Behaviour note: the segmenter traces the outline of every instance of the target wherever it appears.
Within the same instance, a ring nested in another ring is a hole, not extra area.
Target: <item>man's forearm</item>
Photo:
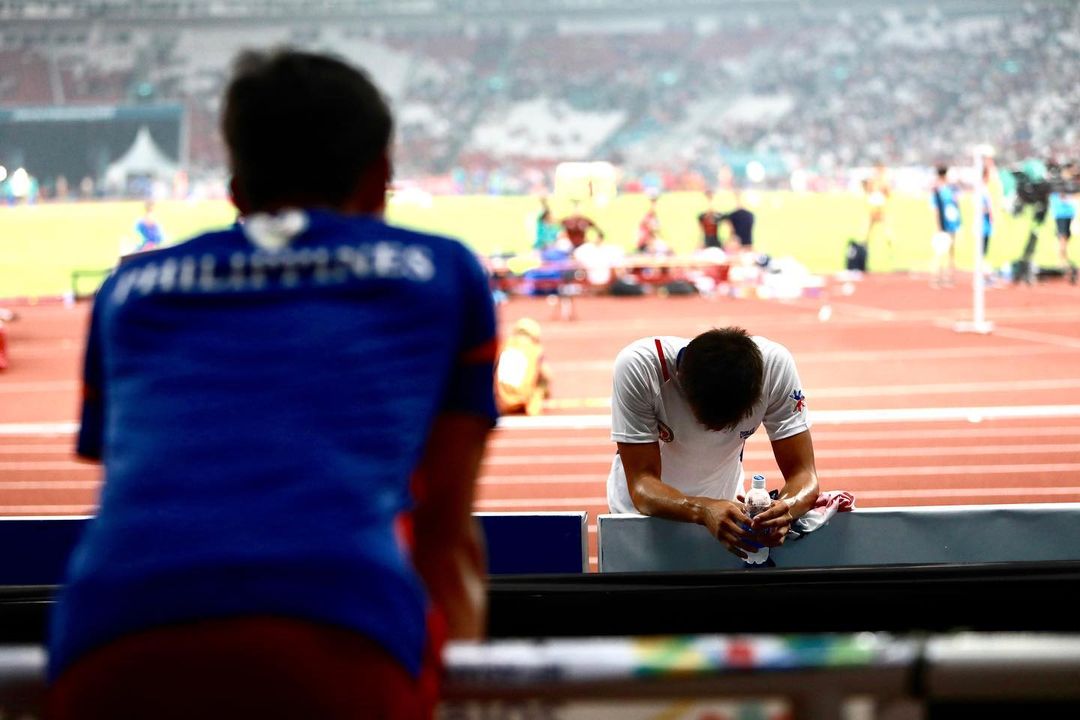
[[[790,508],[790,513],[793,518],[799,518],[815,505],[818,495],[818,483],[816,472],[809,470],[803,470],[785,479],[785,483],[779,493],[779,498],[787,502]]]
[[[639,512],[646,515],[699,524],[703,524],[704,508],[700,498],[685,495],[657,478],[643,478],[637,482],[630,492],[632,501]]]
[[[470,533],[448,542],[446,538],[420,537],[413,559],[434,604],[444,613],[450,639],[482,639],[485,633],[487,604],[485,558],[482,536],[477,528],[473,527]]]

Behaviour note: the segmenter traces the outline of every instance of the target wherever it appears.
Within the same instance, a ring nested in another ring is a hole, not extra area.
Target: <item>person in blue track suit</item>
[[[48,717],[430,718],[437,697],[440,647],[445,638],[479,639],[484,634],[486,586],[483,546],[471,513],[479,461],[496,416],[493,394],[495,319],[486,277],[470,250],[455,240],[394,227],[382,219],[390,170],[391,113],[367,74],[329,56],[282,50],[241,54],[224,100],[223,128],[232,170],[231,192],[241,220],[231,227],[127,259],[103,285],[94,303],[85,359],[85,394],[77,453],[103,463],[104,481],[98,512],[74,553],[51,621]]]
[[[933,239],[933,247],[935,258],[935,276],[931,282],[934,287],[951,286],[956,269],[955,256],[956,237],[961,225],[961,215],[954,187],[948,182],[948,166],[938,166],[931,196],[932,205],[935,213],[937,229]]]

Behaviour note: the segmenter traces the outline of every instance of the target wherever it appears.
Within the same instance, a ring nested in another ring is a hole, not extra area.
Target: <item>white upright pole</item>
[[[993,324],[985,319],[985,279],[983,274],[984,254],[983,240],[986,222],[982,205],[987,192],[983,177],[987,150],[977,146],[974,151],[974,164],[975,177],[973,185],[974,193],[975,218],[972,224],[973,232],[974,259],[973,276],[973,316],[971,322],[959,322],[954,325],[954,331],[984,334],[992,332]]]

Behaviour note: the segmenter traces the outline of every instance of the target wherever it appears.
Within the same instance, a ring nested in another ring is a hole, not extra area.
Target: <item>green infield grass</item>
[[[106,270],[135,243],[134,225],[142,214],[142,202],[54,203],[0,208],[0,298],[59,296],[71,289],[73,271]],[[745,194],[747,206],[756,213],[755,249],[775,257],[793,257],[815,273],[832,273],[843,269],[847,240],[864,236],[867,209],[862,195],[847,193],[811,194],[767,192]],[[390,222],[458,237],[481,254],[528,252],[539,201],[531,197],[462,196],[426,197],[402,193],[391,201],[387,215]],[[893,196],[886,216],[894,237],[891,251],[881,233],[873,239],[868,252],[871,272],[900,271],[927,272],[931,267],[934,218],[927,196]],[[154,210],[170,244],[233,221],[236,213],[227,201],[161,201]],[[669,193],[659,199],[658,212],[664,237],[677,253],[691,252],[702,242],[695,218],[706,206],[701,193]],[[602,207],[587,201],[581,208],[604,229],[608,241],[630,250],[636,242],[637,226],[649,203],[643,195],[622,195]],[[998,215],[988,259],[997,268],[1019,257],[1026,239],[1028,216],[1013,217],[1001,209]],[[969,195],[961,205],[966,224],[960,233],[956,252],[960,268],[972,267],[972,212]],[[1035,261],[1041,265],[1057,265],[1053,220],[1047,220],[1042,229]],[[91,292],[101,277],[87,274],[77,290],[82,294]],[[552,208],[557,218],[571,211],[568,201],[552,198]],[[721,197],[717,209],[726,210],[731,199]]]

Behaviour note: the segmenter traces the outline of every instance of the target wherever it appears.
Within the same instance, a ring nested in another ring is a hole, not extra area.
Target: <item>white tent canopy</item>
[[[105,177],[106,184],[111,187],[123,187],[131,176],[139,176],[170,180],[178,169],[178,164],[158,147],[146,126],[140,127],[132,144],[122,156],[107,167]]]

